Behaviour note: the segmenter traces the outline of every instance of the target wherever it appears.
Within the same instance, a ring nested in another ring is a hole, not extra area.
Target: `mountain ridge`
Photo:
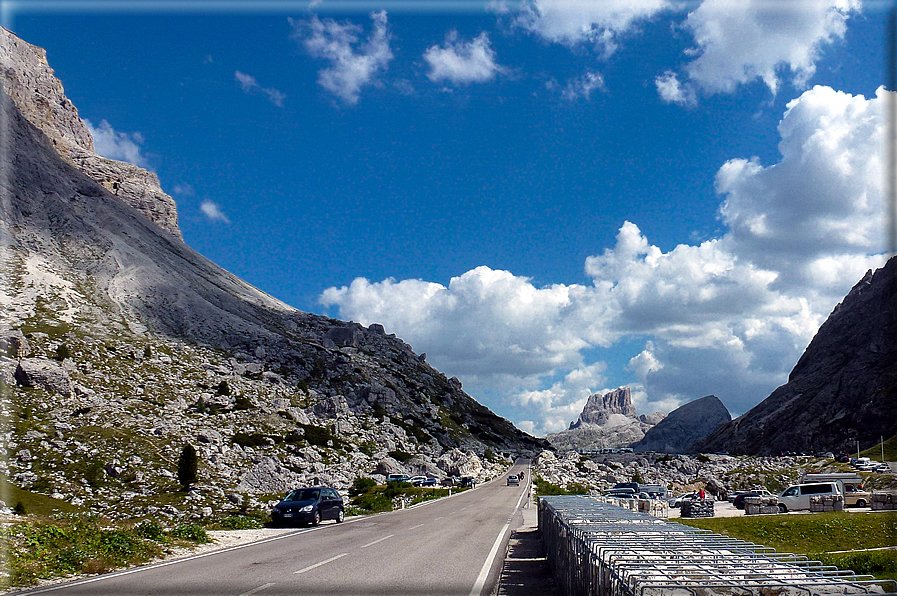
[[[215,265],[182,242],[172,199],[160,191],[157,178],[141,168],[93,155],[90,135],[46,63],[44,52],[0,30],[0,120],[3,164],[0,173],[0,254],[5,274],[0,280],[1,332],[6,351],[0,358],[0,389],[13,424],[2,445],[8,457],[0,468],[16,485],[115,515],[156,513],[159,494],[172,501],[169,517],[200,516],[200,511],[227,509],[299,483],[326,482],[345,490],[356,476],[416,471],[441,476],[463,472],[484,477],[497,473],[513,454],[534,452],[546,444],[522,432],[463,392],[460,382],[435,370],[407,344],[378,325],[365,326],[298,311]],[[198,487],[187,493],[172,492],[172,471],[181,444],[193,443],[203,463]]]

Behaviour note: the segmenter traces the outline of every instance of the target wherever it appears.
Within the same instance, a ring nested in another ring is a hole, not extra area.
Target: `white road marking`
[[[267,588],[275,585],[275,583],[267,583],[263,585],[257,587],[241,594],[238,596],[250,596]]]
[[[383,537],[365,545],[360,547],[361,549],[371,546],[388,539],[394,536],[395,535],[389,535],[384,537]]]
[[[439,517],[435,517],[434,520],[435,521],[442,519],[445,516],[437,516]]]
[[[480,596],[486,581],[494,559],[501,544],[503,536],[508,529],[510,524],[505,524],[500,531],[493,545],[470,593],[470,596]]]
[[[339,559],[343,557],[348,555],[348,553],[342,553],[342,554],[332,557],[328,559],[312,565],[300,570],[293,573],[297,574],[301,574],[319,567]]]
[[[425,525],[425,524],[421,523],[423,524],[419,524],[410,528],[409,530],[413,530],[421,527]]]
[[[504,535],[509,528],[510,524],[510,519],[502,528],[497,537],[470,593],[470,596],[480,596],[483,589],[493,562],[496,556]],[[524,497],[527,493],[523,492],[519,498],[511,517],[513,520],[513,516],[519,508]]]

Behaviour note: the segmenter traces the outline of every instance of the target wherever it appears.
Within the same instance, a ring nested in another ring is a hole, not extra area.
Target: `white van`
[[[781,512],[801,510],[810,510],[810,496],[842,495],[836,482],[822,482],[820,483],[813,483],[792,485],[785,489],[778,497],[778,506]]]

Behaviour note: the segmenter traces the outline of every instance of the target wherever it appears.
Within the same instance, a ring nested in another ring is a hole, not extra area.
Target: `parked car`
[[[275,505],[271,513],[273,525],[278,526],[293,523],[308,523],[312,525],[318,525],[323,520],[332,519],[339,523],[344,521],[344,503],[342,498],[334,488],[319,486],[297,489],[289,492],[284,499]]]
[[[507,479],[507,485],[510,486],[519,486],[519,478],[515,475],[509,475]]]
[[[448,476],[443,479],[441,484],[445,487],[450,487],[457,486],[460,482],[460,478],[452,476]]]
[[[422,486],[429,487],[434,487],[438,485],[438,481],[435,477],[429,476],[428,476],[424,482],[423,481]]]
[[[759,490],[741,491],[740,492],[733,501],[733,505],[738,509],[743,510],[745,507],[745,498],[758,496],[763,497],[775,496],[770,491],[763,489]]]
[[[387,477],[387,483],[392,482],[408,482],[412,479],[410,476],[403,474],[388,474]]]
[[[801,510],[808,510],[810,507],[810,497],[815,496],[841,495],[837,482],[824,482],[819,483],[791,485],[782,492],[778,498],[778,504],[779,510],[783,513],[790,511]]]
[[[423,483],[427,481],[427,477],[422,475],[417,475],[412,477],[408,480],[413,486],[418,487],[423,486]]]
[[[476,482],[473,477],[466,476],[461,478],[460,483],[460,487],[464,488],[466,487],[471,488],[475,488]]]

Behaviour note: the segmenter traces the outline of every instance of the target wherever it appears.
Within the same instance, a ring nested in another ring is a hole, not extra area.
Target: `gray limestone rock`
[[[0,356],[5,356],[14,359],[20,359],[29,356],[30,348],[28,342],[21,330],[15,329],[13,330],[7,330],[0,332]]]
[[[632,405],[630,387],[622,387],[603,394],[594,394],[589,397],[578,420],[570,424],[570,430],[577,428],[583,424],[604,425],[610,420],[612,415],[617,414],[630,418],[637,418],[636,408]]]
[[[71,380],[66,370],[56,362],[47,359],[37,358],[31,358],[20,361],[14,374],[17,384],[24,387],[34,387],[43,389],[49,392],[55,393],[67,398],[71,398],[73,393]]]
[[[731,416],[725,406],[716,396],[710,395],[687,403],[673,411],[648,431],[642,439],[631,446],[636,451],[650,451],[666,453],[689,453],[693,445],[720,425],[731,420]]]

